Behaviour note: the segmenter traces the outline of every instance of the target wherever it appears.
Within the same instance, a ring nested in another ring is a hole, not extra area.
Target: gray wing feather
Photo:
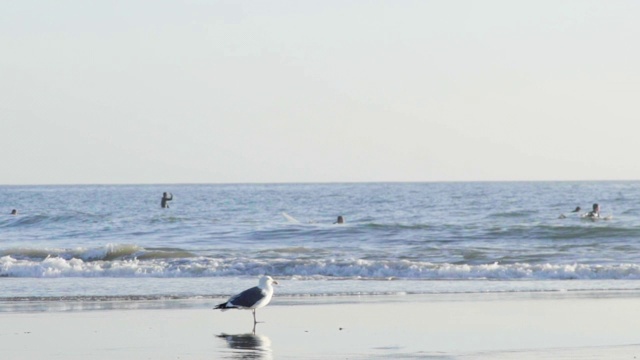
[[[227,303],[231,304],[238,307],[244,307],[249,308],[255,305],[258,301],[262,299],[265,295],[263,290],[256,286],[252,288],[246,290],[236,295],[229,299]]]

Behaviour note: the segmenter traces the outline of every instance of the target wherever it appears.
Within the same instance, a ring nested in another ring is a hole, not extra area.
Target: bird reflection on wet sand
[[[272,359],[271,346],[271,342],[269,338],[265,336],[252,333],[230,335],[224,333],[216,336],[219,338],[226,340],[228,346],[232,351],[228,358],[233,359]]]

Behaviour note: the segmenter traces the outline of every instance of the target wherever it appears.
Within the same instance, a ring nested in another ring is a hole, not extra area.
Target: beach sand
[[[217,302],[211,300],[167,301],[139,303],[83,304],[34,304],[0,313],[0,358],[5,359],[365,359],[373,358],[446,359],[640,359],[640,294],[633,292],[575,293],[467,294],[301,298],[275,297],[270,305],[256,312],[259,322],[254,336],[251,311],[215,311],[210,308]]]

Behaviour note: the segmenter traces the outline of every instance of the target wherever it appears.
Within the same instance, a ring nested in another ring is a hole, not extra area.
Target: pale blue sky
[[[638,128],[640,89],[640,1],[109,1],[20,1],[0,1],[0,138],[1,184],[158,183],[401,181],[558,180],[640,179]]]

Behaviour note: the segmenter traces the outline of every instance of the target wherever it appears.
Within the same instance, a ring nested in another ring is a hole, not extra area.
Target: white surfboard
[[[582,217],[581,218],[585,220],[597,221],[600,220],[611,220],[613,219],[613,215],[604,216],[598,217],[591,217],[587,215],[589,214],[584,214],[580,216]]]
[[[293,223],[299,224],[301,222],[288,214],[284,212],[282,212],[282,216],[290,222]]]

